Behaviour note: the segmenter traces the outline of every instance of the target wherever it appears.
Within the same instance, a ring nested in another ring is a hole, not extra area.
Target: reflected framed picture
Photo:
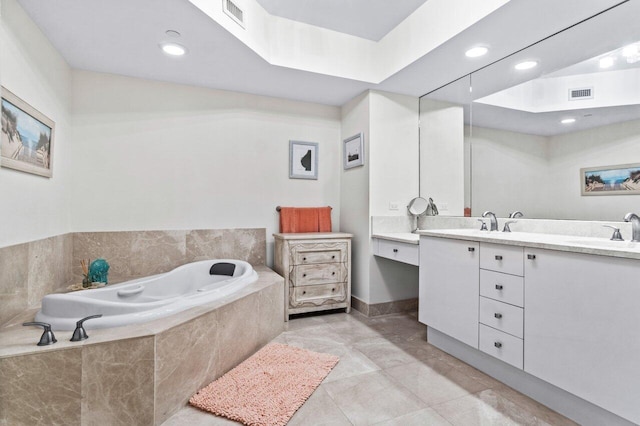
[[[363,133],[359,133],[344,140],[344,149],[343,156],[344,170],[364,165],[364,138]]]
[[[290,155],[289,178],[294,179],[309,179],[318,180],[318,143],[310,142],[295,141],[291,140],[290,143]]]
[[[52,177],[52,158],[55,128],[55,123],[47,117],[2,86],[1,91],[1,110],[0,163],[2,167],[9,168],[50,178]]]
[[[628,164],[587,168],[580,169],[581,187],[581,193],[583,196],[592,195],[633,195],[640,194],[640,163]]]

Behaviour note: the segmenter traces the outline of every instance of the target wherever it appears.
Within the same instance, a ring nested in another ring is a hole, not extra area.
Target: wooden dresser
[[[352,234],[344,233],[274,233],[275,243],[274,270],[285,278],[285,321],[289,320],[289,315],[293,314],[341,308],[346,308],[346,312],[350,312],[351,300],[351,242]]]

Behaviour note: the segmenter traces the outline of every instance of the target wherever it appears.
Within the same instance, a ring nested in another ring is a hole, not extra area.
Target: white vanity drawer
[[[374,254],[378,256],[413,265],[418,266],[419,264],[419,245],[399,242],[381,239],[377,239],[377,244],[374,244]]]
[[[479,322],[486,325],[523,339],[523,327],[524,323],[523,318],[524,313],[522,308],[483,297],[480,297],[479,314]]]
[[[517,368],[523,369],[523,340],[508,334],[484,325],[480,324],[479,333],[479,349],[484,352],[507,363],[512,365]]]
[[[480,295],[485,297],[522,307],[524,306],[524,281],[523,277],[485,270],[480,270]]]
[[[480,268],[483,269],[506,273],[514,275],[523,276],[524,255],[523,257],[524,250],[523,247],[509,246],[487,243],[480,243]]]

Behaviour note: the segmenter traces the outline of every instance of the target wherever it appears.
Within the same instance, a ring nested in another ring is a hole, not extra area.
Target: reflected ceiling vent
[[[245,28],[244,21],[244,15],[243,11],[237,4],[230,0],[222,0],[224,12],[234,21],[238,24],[243,28]]]
[[[569,91],[569,100],[574,100],[593,99],[593,87],[589,87],[585,88],[581,88],[571,89]]]

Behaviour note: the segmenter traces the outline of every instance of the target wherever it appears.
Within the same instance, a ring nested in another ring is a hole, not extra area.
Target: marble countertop
[[[376,238],[405,243],[414,244],[419,244],[419,235],[414,233],[404,232],[400,232],[396,233],[374,233],[371,238]]]
[[[596,255],[636,259],[640,259],[640,243],[628,241],[614,241],[604,238],[597,238],[578,236],[537,233],[517,232],[506,233],[498,231],[482,231],[475,229],[440,229],[436,230],[422,230],[417,232],[421,235],[435,237],[502,244],[554,250]]]

